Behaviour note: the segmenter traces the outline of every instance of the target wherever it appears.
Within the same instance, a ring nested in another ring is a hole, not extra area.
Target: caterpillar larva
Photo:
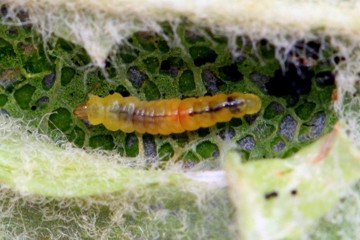
[[[135,97],[122,97],[118,92],[103,98],[96,96],[90,96],[88,101],[77,106],[73,111],[76,116],[83,119],[87,119],[93,125],[102,124],[108,129],[112,131],[120,130],[126,132],[134,132],[166,135],[173,133],[178,133],[195,130],[201,127],[209,127],[219,122],[226,122],[233,118],[243,117],[246,114],[253,114],[259,111],[261,107],[261,102],[258,96],[253,94],[233,93],[228,95],[221,93],[211,96],[207,96],[195,98],[179,99],[167,99],[152,101],[141,101]]]

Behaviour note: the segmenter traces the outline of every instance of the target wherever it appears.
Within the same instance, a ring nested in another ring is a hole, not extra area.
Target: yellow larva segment
[[[236,112],[231,113],[234,115],[231,117],[237,118],[241,117],[247,114],[254,114],[258,112],[261,108],[261,101],[257,95],[253,94],[246,94],[235,92],[236,93],[232,93],[227,96],[229,99],[229,97],[235,99],[243,99],[244,101],[244,103],[243,107]]]
[[[219,114],[211,114],[211,118],[215,123],[220,122],[225,122],[229,121],[232,117],[232,115],[228,108],[221,108],[217,113]],[[229,96],[222,93],[216,95],[216,99],[214,96],[209,102],[209,106],[213,109],[222,105],[227,102],[228,97]]]
[[[191,118],[192,114],[194,111],[193,105],[196,100],[195,98],[188,98],[183,100],[182,100],[180,104],[179,105],[179,120],[181,124],[185,130],[190,131],[195,130],[199,128],[198,123]]]
[[[199,126],[204,127],[209,127],[219,122],[226,122],[230,120],[233,116],[231,112],[230,112],[228,108],[224,107],[224,105],[227,101],[227,95],[221,93],[211,97],[205,97],[206,102],[204,101],[199,101],[200,99],[195,103],[194,109],[200,111],[204,111],[204,113],[202,114],[195,114],[193,118],[195,119],[193,121],[197,122]],[[213,110],[216,109],[216,111]]]
[[[104,99],[97,96],[91,95],[86,105],[87,109],[86,114],[87,112],[87,117],[89,121],[92,125],[96,125],[104,123],[105,119],[105,103]]]
[[[151,134],[156,134],[156,119],[155,117],[156,109],[154,105],[155,104],[149,104],[152,102],[147,102],[144,107],[145,111],[145,115],[146,117],[144,122],[144,126],[147,132]]]
[[[135,130],[140,133],[145,133],[146,131],[146,127],[144,124],[145,118],[146,120],[145,111],[145,104],[147,104],[143,101],[139,101],[135,107],[135,110],[132,117],[133,124],[136,129],[132,130],[135,131]]]
[[[134,129],[133,114],[136,108],[136,105],[140,102],[138,98],[134,97],[127,97],[122,99],[121,104],[122,105],[121,112],[119,115],[121,116],[119,121],[117,123],[116,130],[121,130],[125,132],[134,132]],[[117,95],[121,96],[122,95],[116,93],[112,95]]]
[[[148,102],[139,100],[135,97],[122,97],[120,94],[116,93],[103,98],[95,96],[91,96],[85,104],[81,104],[74,110],[74,114],[80,118],[87,119],[92,125],[102,124],[108,129],[113,131],[120,130],[127,132],[134,132],[166,135],[173,133],[178,133],[195,130],[201,127],[209,127],[219,122],[225,122],[234,117],[238,118],[248,114],[253,114],[259,111],[261,107],[261,102],[258,96],[253,94],[233,93],[227,95],[222,93],[217,94],[213,96],[208,96],[196,98],[188,98],[183,100],[177,99],[166,99]]]
[[[166,105],[166,118],[162,119],[158,119],[159,122],[163,121],[166,123],[161,123],[166,126],[164,129],[163,134],[178,133],[184,132],[186,129],[183,128],[180,121],[179,116],[179,105],[181,101],[180,99],[171,99],[164,101]]]
[[[157,134],[161,132],[161,127],[159,123],[157,121],[158,118],[165,116],[165,106],[162,105],[164,105],[163,100],[158,100],[160,101],[153,101],[147,102],[146,107],[148,115],[147,114],[148,117],[146,119],[146,128],[148,133],[153,134]]]
[[[196,122],[197,126],[200,127],[208,127],[214,125],[216,122],[213,121],[211,115],[215,114],[210,111],[209,101],[210,102],[211,101],[211,97],[207,96],[201,98],[197,98],[194,102],[193,107],[194,113],[198,113],[197,114],[193,114],[191,118],[189,118],[189,121],[193,121]]]

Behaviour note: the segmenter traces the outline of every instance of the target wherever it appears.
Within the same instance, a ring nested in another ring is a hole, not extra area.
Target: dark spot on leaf
[[[45,96],[40,97],[37,101],[36,99],[35,106],[42,107],[46,105],[48,102],[49,104],[49,99],[50,101],[49,97]]]
[[[247,136],[243,138],[238,141],[237,142],[239,146],[243,149],[248,150],[252,150],[256,145],[256,143],[253,137],[251,136]]]
[[[207,91],[211,96],[220,91],[219,90],[220,86],[224,85],[224,82],[219,79],[214,73],[209,70],[203,70],[201,76],[204,83],[205,87]]]
[[[195,66],[201,66],[207,63],[211,63],[215,62],[218,55],[217,55],[215,51],[207,47],[203,46],[193,46],[195,47],[190,47],[189,51],[192,58],[194,62]]]
[[[136,66],[132,66],[134,67],[130,67],[127,72],[127,77],[131,83],[132,83],[134,87],[139,88],[141,87],[145,80],[149,79],[147,75],[139,70]]]
[[[55,73],[51,73],[49,74],[44,76],[42,82],[42,86],[44,90],[48,90],[51,89],[55,82],[56,78],[56,77]]]
[[[18,29],[15,27],[9,27],[6,32],[9,36],[13,36],[13,37],[18,35]]]
[[[138,139],[136,135],[137,134],[132,133],[128,133],[126,134],[125,143],[125,151],[127,156],[130,157],[136,157],[138,154],[139,150],[138,143]]]
[[[326,120],[326,116],[325,112],[319,112],[314,115],[314,116],[309,122],[304,124],[308,129],[307,133],[303,134],[302,133],[299,137],[299,141],[311,140],[315,139],[320,136],[325,126]]]
[[[267,92],[266,84],[269,82],[270,78],[270,77],[258,72],[252,72],[250,75],[250,80],[253,82],[261,89],[265,92]]]
[[[244,118],[246,122],[250,125],[254,123],[258,116],[258,114],[253,114],[249,115],[245,115]]]
[[[335,56],[333,59],[335,64],[339,64],[341,61],[345,61],[346,60],[345,57],[341,56]]]
[[[156,161],[157,159],[156,144],[153,136],[149,134],[144,134],[142,138],[143,138],[144,155],[145,155],[147,163],[152,163]]]
[[[280,126],[280,134],[286,138],[287,140],[291,142],[294,138],[295,132],[296,131],[297,123],[295,119],[290,115],[286,115],[282,120]]]
[[[324,72],[320,72],[315,75],[316,84],[321,87],[332,85],[336,84],[335,83],[335,74],[331,71],[322,71]]]
[[[236,134],[235,130],[233,128],[229,127],[224,129],[223,129],[219,132],[219,136],[224,140],[229,140],[233,138]]]
[[[204,137],[208,135],[210,133],[209,128],[200,128],[197,130],[199,137]]]
[[[177,57],[171,57],[163,61],[162,62],[160,68],[160,73],[170,75],[171,77],[175,77],[177,76],[179,71],[184,64],[183,60],[181,58]]]
[[[233,63],[233,64],[226,66],[220,67],[219,69],[219,73],[221,78],[227,81],[237,82],[243,79],[243,74],[239,71],[236,63]]]
[[[230,126],[237,127],[238,127],[242,125],[242,120],[239,118],[235,118],[231,119],[229,123],[230,123]]]
[[[297,42],[296,42],[293,49],[290,53],[291,54],[297,56],[303,56],[307,58],[311,58],[316,60],[319,58],[321,47],[321,43],[317,40],[313,40],[307,41],[301,40]]]
[[[315,73],[309,67],[301,65],[296,65],[290,62],[286,62],[285,67],[285,71],[280,70],[276,70],[273,77],[270,78],[268,83],[264,84],[269,95],[278,96],[278,97],[287,95],[294,96],[298,96],[304,94],[308,94],[311,89],[311,80]]]
[[[115,92],[120,93],[123,97],[127,97],[131,95],[130,94],[124,86],[120,85],[116,88]]]
[[[270,199],[278,197],[278,192],[276,191],[270,191],[272,192],[265,193],[264,197],[266,200],[270,200]]]
[[[284,113],[285,109],[280,103],[276,102],[271,102],[266,108],[263,117],[266,119],[272,119]]]
[[[283,150],[285,148],[286,144],[284,141],[281,140],[275,144],[272,148],[274,151],[279,152]]]

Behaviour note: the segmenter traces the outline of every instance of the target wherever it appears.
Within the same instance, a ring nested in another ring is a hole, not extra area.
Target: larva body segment
[[[118,92],[103,98],[96,96],[90,96],[89,100],[85,103],[80,105],[74,110],[74,114],[80,118],[87,119],[93,125],[102,124],[108,129],[112,131],[120,130],[126,132],[134,132],[166,135],[173,133],[178,133],[195,130],[202,127],[209,127],[219,122],[224,122],[228,121],[232,118],[238,118],[248,114],[253,114],[259,111],[261,107],[261,103],[260,98],[253,94],[233,93],[228,95],[221,93],[215,95],[196,98],[188,98],[183,100],[177,99],[166,99],[154,101],[141,101],[135,97],[122,97]]]

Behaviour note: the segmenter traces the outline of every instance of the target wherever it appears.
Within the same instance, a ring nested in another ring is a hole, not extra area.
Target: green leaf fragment
[[[360,165],[360,155],[352,146],[348,138],[339,130],[335,130],[306,148],[301,149],[297,154],[285,160],[273,159],[254,161],[242,163],[240,155],[234,151],[227,154],[225,167],[230,189],[230,194],[237,209],[238,226],[241,231],[242,239],[299,239],[315,227],[320,218],[334,207],[341,197],[345,195],[355,180],[359,179]]]
[[[109,157],[104,157],[103,155],[87,153],[80,149],[64,148],[56,146],[49,141],[39,141],[35,136],[29,135],[23,131],[18,132],[16,126],[9,126],[8,118],[0,117],[0,129],[3,129],[0,134],[1,141],[0,150],[0,181],[15,190],[23,193],[54,197],[80,197],[117,192],[130,189],[135,192],[137,188],[142,189],[151,186],[163,186],[177,184],[182,185],[191,180],[182,174],[173,172],[161,172],[154,170],[148,170],[136,169],[124,166],[115,161],[111,161]]]

